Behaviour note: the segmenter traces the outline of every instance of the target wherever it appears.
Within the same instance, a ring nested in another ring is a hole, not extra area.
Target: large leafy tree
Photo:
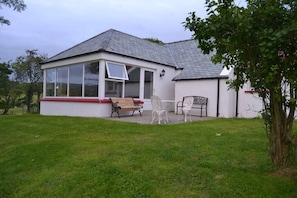
[[[287,165],[294,157],[297,164],[297,137],[293,130],[293,126],[296,106],[297,92],[297,6],[297,0],[247,0],[245,6],[236,5],[236,1],[230,0],[206,0],[206,7],[208,16],[204,19],[197,17],[195,12],[191,12],[184,23],[184,26],[193,32],[193,38],[199,40],[199,46],[206,55],[214,50],[215,54],[212,58],[214,63],[221,63],[228,68],[233,68],[236,78],[231,83],[231,87],[238,89],[245,83],[249,81],[263,100],[265,108],[262,115],[265,121],[270,147],[270,155],[273,163],[277,165]]]
[[[2,62],[4,63],[0,63],[0,109],[3,111],[0,113],[4,115],[7,114],[10,108],[14,108],[13,107],[18,105],[18,101],[20,97],[21,93],[21,91],[17,82],[10,80],[10,78],[9,78],[13,71],[11,70],[9,62],[8,63]]]
[[[37,53],[37,50],[26,50],[26,55],[17,57],[15,62],[11,64],[17,81],[23,84],[25,93],[25,103],[27,107],[27,112],[31,112],[32,108],[35,104],[33,102],[33,98],[34,94],[36,94],[38,98],[37,99],[37,104],[39,104],[39,101],[42,90],[43,73],[41,69],[41,62],[47,59],[47,55],[41,55]]]
[[[11,8],[16,11],[20,12],[25,10],[26,9],[26,5],[23,0],[0,0],[0,10],[1,10],[3,5],[7,7]],[[2,24],[10,25],[10,21],[7,19],[3,17],[5,16],[0,16],[0,24],[4,25]]]

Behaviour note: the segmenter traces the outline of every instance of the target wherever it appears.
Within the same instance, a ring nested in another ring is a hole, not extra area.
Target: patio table
[[[165,109],[165,114],[167,123],[170,121],[168,117],[168,112],[170,111],[170,107],[173,105],[174,108],[175,101],[173,100],[161,100],[163,105],[164,111]]]

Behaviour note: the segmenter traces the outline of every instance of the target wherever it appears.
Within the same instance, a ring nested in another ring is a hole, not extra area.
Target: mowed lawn
[[[159,125],[146,125],[93,118],[63,117],[32,115],[19,115],[0,116],[0,197],[145,197],[270,197],[297,197],[297,179],[295,167],[277,172],[270,162],[267,139],[262,121],[258,119],[218,119],[177,124]]]

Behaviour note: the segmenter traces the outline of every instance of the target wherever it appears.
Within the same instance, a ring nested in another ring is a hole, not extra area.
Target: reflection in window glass
[[[56,95],[59,96],[67,96],[67,89],[68,73],[68,67],[61,67],[57,68],[57,74],[56,91]]]
[[[56,69],[54,68],[55,69],[50,69],[46,70],[46,96],[54,96],[55,87],[56,75]]]
[[[74,65],[69,67],[69,96],[82,96],[82,91],[83,69],[83,65]]]
[[[144,90],[144,98],[146,99],[150,99],[153,94],[153,72],[149,71],[145,71],[145,75]]]
[[[112,81],[105,81],[105,97],[122,97],[123,82],[122,84],[122,82]]]
[[[127,73],[125,65],[121,64],[117,64],[108,62],[106,63],[107,73],[109,78],[119,79],[128,80]]]
[[[98,97],[98,91],[99,73],[99,66],[98,62],[93,62],[95,63],[91,63],[85,64],[85,69],[84,86],[84,96],[87,97]]]
[[[140,92],[140,69],[139,67],[127,66],[127,69],[129,80],[125,81],[125,97],[139,98]]]

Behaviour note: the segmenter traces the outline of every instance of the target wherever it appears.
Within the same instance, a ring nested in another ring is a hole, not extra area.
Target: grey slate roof
[[[222,68],[221,66],[213,64],[210,59],[210,55],[204,55],[197,47],[198,43],[194,40],[189,40],[176,42],[165,44],[158,44],[115,30],[111,29],[81,43],[54,56],[45,61],[44,64],[47,63],[84,55],[99,52],[107,52],[139,59],[173,67],[178,69],[179,68],[183,69],[180,75],[176,76],[174,80],[186,80],[193,79],[214,78],[218,78]]]
[[[170,50],[175,60],[178,67],[183,68],[183,71],[173,80],[184,80],[197,79],[214,78],[218,78],[222,70],[222,65],[216,65],[211,62],[211,55],[207,55],[203,54],[201,50],[196,46],[198,46],[198,42],[192,39],[192,40],[181,41],[167,44],[166,45]]]
[[[116,30],[111,29],[98,35],[77,45],[54,56],[45,61],[44,63],[50,62],[82,55],[103,51],[125,56],[131,57],[153,62],[170,66],[176,67],[175,63],[169,51],[165,46],[155,43],[150,42],[150,41],[120,32]]]

